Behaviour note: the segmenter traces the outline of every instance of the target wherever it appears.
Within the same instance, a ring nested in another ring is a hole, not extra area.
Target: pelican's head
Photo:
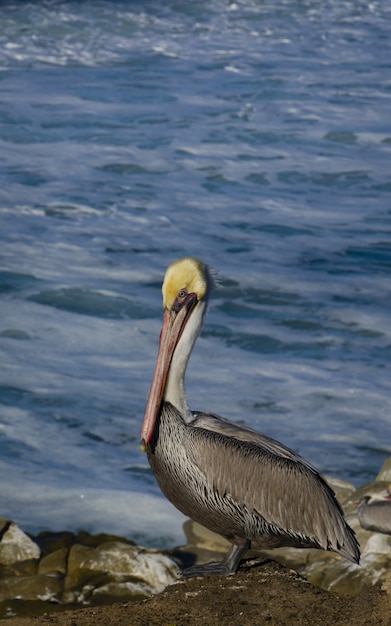
[[[141,450],[146,451],[152,438],[156,421],[163,398],[169,400],[183,414],[188,412],[183,386],[183,379],[188,359],[192,348],[201,328],[210,292],[215,283],[213,275],[209,268],[198,259],[191,257],[185,257],[170,264],[166,271],[162,287],[163,303],[163,322],[155,371],[150,390],[141,431]]]
[[[167,309],[172,309],[179,295],[185,292],[195,294],[198,301],[202,301],[206,297],[208,297],[210,291],[214,285],[214,281],[211,273],[208,267],[199,260],[193,257],[186,257],[175,261],[170,264],[166,271],[162,287],[163,301],[163,307]]]
[[[359,503],[365,501],[366,506],[370,506],[379,502],[391,501],[391,484],[386,488],[379,492],[370,492],[360,499]]]

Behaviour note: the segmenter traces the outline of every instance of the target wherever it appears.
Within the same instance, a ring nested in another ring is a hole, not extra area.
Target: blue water
[[[2,2],[0,20],[0,515],[12,518],[30,531],[63,529],[116,532],[150,545],[165,546],[182,541],[182,516],[162,498],[139,446],[139,431],[155,359],[161,319],[161,282],[167,264],[182,255],[196,255],[219,270],[220,286],[213,295],[205,327],[190,361],[187,383],[190,406],[242,421],[288,444],[327,473],[360,485],[372,479],[391,452],[391,123],[391,6],[388,0],[308,0],[60,2]]]

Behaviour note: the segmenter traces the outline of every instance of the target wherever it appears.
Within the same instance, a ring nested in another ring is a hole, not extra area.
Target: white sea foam
[[[33,534],[48,530],[54,532],[68,530],[75,532],[82,530],[97,534],[103,532],[129,538],[145,545],[161,547],[165,546],[183,545],[185,541],[182,526],[185,518],[171,506],[169,502],[157,495],[122,489],[111,489],[61,485],[38,483],[22,473],[18,475],[14,473],[11,480],[1,483],[2,498],[6,503],[6,514],[25,530]],[[9,471],[4,466],[2,470]]]

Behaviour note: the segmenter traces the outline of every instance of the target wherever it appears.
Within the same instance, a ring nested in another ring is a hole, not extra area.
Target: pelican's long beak
[[[187,294],[185,301],[179,305],[164,310],[163,321],[155,370],[148,397],[140,437],[140,446],[142,451],[146,452],[152,438],[156,421],[160,408],[169,372],[173,354],[188,320],[197,302],[197,296],[195,293]]]

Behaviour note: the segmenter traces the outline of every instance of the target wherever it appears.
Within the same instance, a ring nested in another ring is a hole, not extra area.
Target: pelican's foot
[[[248,549],[249,545],[249,541],[242,545],[232,545],[225,557],[220,561],[214,561],[204,564],[191,566],[182,570],[182,576],[185,578],[189,578],[199,576],[226,576],[235,573],[239,565],[241,558]]]
[[[222,561],[213,561],[208,563],[200,565],[195,565],[184,569],[181,573],[184,578],[190,578],[200,576],[217,576],[219,575],[224,576],[236,573],[226,562]]]

